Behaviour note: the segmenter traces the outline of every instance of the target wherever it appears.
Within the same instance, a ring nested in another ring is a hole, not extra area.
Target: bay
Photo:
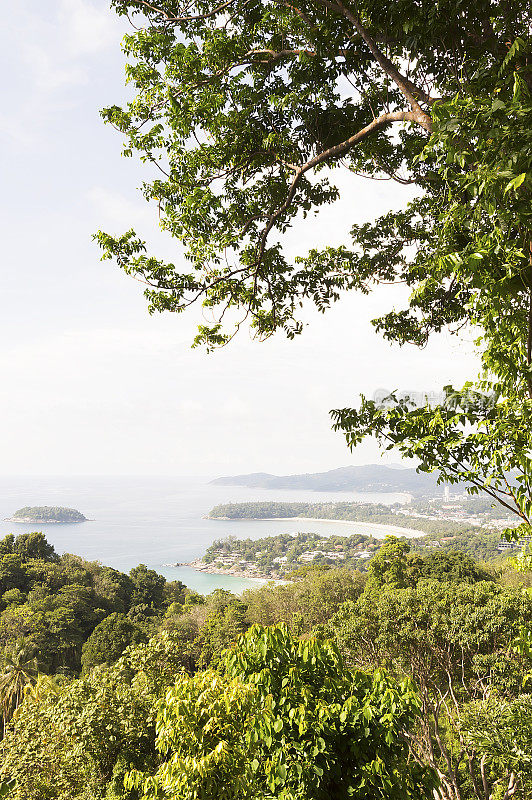
[[[192,589],[205,594],[217,588],[225,588],[237,593],[257,585],[256,581],[230,576],[201,573],[187,567],[172,567],[167,564],[188,562],[200,557],[214,540],[231,535],[255,539],[280,533],[315,532],[325,535],[333,534],[348,535],[358,532],[382,537],[387,534],[364,524],[309,520],[210,520],[205,518],[213,506],[221,503],[259,501],[298,501],[309,502],[350,501],[391,503],[405,499],[401,494],[275,490],[210,485],[208,477],[65,476],[0,477],[0,536],[36,530],[42,531],[59,553],[70,552],[126,572],[141,562],[156,570],[170,580],[181,580]],[[41,505],[74,507],[90,519],[86,522],[75,524],[34,524],[14,523],[7,520],[19,507]]]

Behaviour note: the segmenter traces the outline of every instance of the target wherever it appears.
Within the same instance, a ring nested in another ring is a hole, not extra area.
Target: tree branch
[[[336,5],[344,16],[352,23],[372,54],[383,70],[394,82],[410,105],[412,109],[420,115],[419,123],[430,133],[432,129],[432,120],[429,114],[423,110],[419,104],[419,100],[430,104],[433,99],[401,73],[389,58],[387,58],[361,23],[357,16],[346,7],[340,0],[336,0]]]
[[[300,49],[287,49],[276,51],[269,49],[265,49],[249,51],[246,56],[264,55],[269,57],[262,60],[258,63],[272,64],[272,65],[283,59],[304,54],[310,57],[315,57],[318,52],[308,49],[302,48]],[[334,57],[346,57],[348,51],[344,49],[340,49],[336,52]]]
[[[508,800],[515,794],[519,787],[519,779],[513,771],[510,775],[508,786],[502,800]]]
[[[137,0],[138,3],[148,9],[148,10],[162,15],[167,22],[174,23],[207,19],[220,13],[227,8],[234,4],[237,0],[227,0],[210,11],[204,14],[187,16],[172,16],[163,10],[152,4],[146,0]]]
[[[275,212],[270,215],[268,222],[260,240],[256,263],[260,265],[264,252],[267,238],[276,221],[289,207],[293,200],[300,182],[305,173],[324,162],[342,155],[371,134],[395,122],[408,121],[420,124],[417,112],[399,111],[381,115],[355,134],[344,141],[318,154],[298,168],[289,190],[286,200]]]
[[[297,56],[304,54],[312,57],[316,55],[316,51],[302,48],[303,49],[286,49],[278,51],[275,51],[271,49],[264,49],[249,51],[245,56],[263,55],[270,57],[265,59],[263,63],[272,63],[287,57],[293,56]]]

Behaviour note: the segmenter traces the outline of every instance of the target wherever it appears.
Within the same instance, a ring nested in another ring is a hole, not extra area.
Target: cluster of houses
[[[492,518],[490,514],[473,514],[469,513],[464,505],[464,495],[458,496],[459,495],[452,496],[446,495],[443,500],[448,502],[441,503],[441,498],[434,498],[429,501],[432,505],[440,507],[435,507],[432,513],[424,513],[408,508],[408,515],[414,517],[433,520],[441,520],[465,523],[478,527],[504,529],[516,525],[516,517]],[[405,513],[402,508],[400,513]]]
[[[311,550],[303,553],[297,557],[297,560],[304,563],[313,561],[317,557],[324,557],[332,560],[336,560],[340,561],[345,559],[345,554],[342,552],[333,551]],[[285,556],[281,557],[277,557],[273,559],[273,563],[286,563],[289,559]]]
[[[255,563],[242,558],[243,553],[237,552],[226,555],[222,555],[223,551],[215,551],[214,556],[214,561],[217,566],[226,567],[234,567],[238,566],[242,571],[259,573],[260,571]]]
[[[255,553],[254,560],[250,561],[244,558],[242,552],[233,552],[227,555],[221,549],[212,553],[214,562],[217,566],[224,567],[237,567],[241,570],[249,572],[260,571],[256,561],[267,553],[262,551]],[[312,562],[316,559],[324,558],[333,561],[344,561],[346,558],[346,554],[338,549],[326,551],[319,549],[314,549],[303,552],[291,561],[296,561],[303,564]],[[278,556],[272,559],[272,564],[281,565],[288,563],[288,556]],[[362,559],[370,558],[372,554],[370,551],[364,549],[356,552],[356,557]],[[340,544],[337,548],[341,548]]]
[[[532,536],[523,536],[517,541],[513,541],[501,540],[497,548],[499,552],[510,550],[519,547],[529,547],[532,540]]]

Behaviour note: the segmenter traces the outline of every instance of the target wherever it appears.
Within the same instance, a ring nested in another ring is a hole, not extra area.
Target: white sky
[[[195,309],[186,316],[148,316],[141,286],[109,262],[102,262],[91,236],[99,227],[116,234],[134,226],[139,234],[156,240],[156,215],[136,190],[143,176],[137,160],[120,158],[121,136],[101,122],[98,109],[123,98],[123,57],[118,44],[128,22],[114,18],[106,0],[18,0],[4,8],[0,33],[0,61],[4,77],[0,109],[1,227],[3,258],[0,328],[0,445],[2,474],[222,474],[259,470],[275,472],[317,471],[351,463],[369,463],[379,458],[376,446],[369,442],[350,455],[341,437],[330,430],[329,408],[356,404],[360,391],[372,395],[376,388],[434,390],[449,382],[462,383],[474,369],[471,343],[441,337],[424,350],[391,348],[375,334],[368,321],[403,300],[400,289],[390,286],[369,297],[349,295],[324,316],[309,311],[306,332],[292,343],[280,335],[266,343],[252,342],[245,331],[226,349],[210,355],[189,348],[201,310]],[[407,192],[396,184],[358,179],[342,175],[343,201],[292,232],[287,245],[294,254],[304,247],[346,242],[350,226],[406,202]],[[165,246],[159,252],[179,263],[179,251]]]

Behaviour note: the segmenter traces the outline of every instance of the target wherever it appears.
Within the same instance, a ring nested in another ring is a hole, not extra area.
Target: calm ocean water
[[[394,494],[368,494],[265,490],[210,485],[207,478],[175,477],[0,477],[0,535],[38,530],[43,532],[59,553],[68,551],[127,572],[141,562],[171,579],[179,579],[198,592],[207,593],[217,588],[226,588],[237,593],[257,583],[231,576],[211,575],[197,572],[187,567],[174,568],[162,565],[174,562],[188,562],[202,555],[214,540],[231,534],[241,538],[258,538],[279,533],[316,532],[324,535],[331,534],[349,535],[355,532],[375,534],[375,530],[361,523],[349,524],[312,521],[242,521],[208,520],[203,517],[218,503],[254,501],[304,501],[313,502],[342,500],[392,503],[405,496]],[[51,505],[74,507],[91,520],[78,524],[32,525],[4,521],[19,508],[26,506]]]

